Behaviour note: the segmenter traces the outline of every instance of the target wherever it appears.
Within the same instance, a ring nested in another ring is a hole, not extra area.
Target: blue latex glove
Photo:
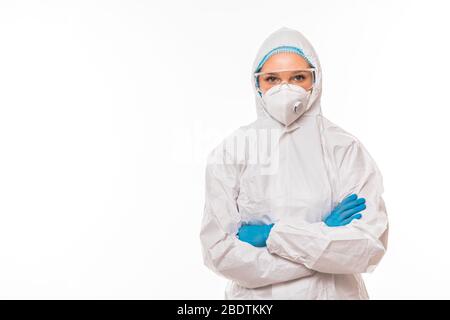
[[[343,226],[348,224],[354,219],[359,219],[363,216],[359,212],[363,211],[366,207],[364,198],[358,198],[356,194],[351,194],[339,203],[324,220],[327,226],[332,227]]]
[[[237,234],[240,241],[246,242],[256,247],[266,247],[266,241],[269,235],[270,231],[274,224],[266,225],[245,224],[241,226]]]

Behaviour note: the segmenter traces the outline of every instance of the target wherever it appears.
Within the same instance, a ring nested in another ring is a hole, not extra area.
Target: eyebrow
[[[297,74],[305,72],[305,70],[294,70],[296,71],[291,71],[291,75],[293,74]],[[266,75],[276,75],[280,73],[281,72],[269,72],[265,73],[262,74]]]
[[[268,75],[275,75],[279,73],[280,72],[271,72],[267,73],[264,74]]]
[[[305,68],[307,69],[293,70],[282,70],[270,72],[256,72],[255,75],[260,76],[266,75],[270,75],[272,76],[277,74],[281,72],[291,71],[291,74],[294,75],[298,74],[304,71],[315,71],[315,68]]]

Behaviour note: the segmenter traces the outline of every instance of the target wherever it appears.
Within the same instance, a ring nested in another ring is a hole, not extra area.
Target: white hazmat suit
[[[372,272],[387,250],[388,220],[384,202],[382,198],[383,188],[382,176],[375,162],[359,140],[324,117],[321,110],[321,93],[322,75],[319,61],[314,49],[302,34],[295,30],[283,27],[270,35],[262,44],[254,61],[251,78],[256,100],[257,120],[237,130],[210,153],[206,170],[206,197],[200,237],[205,265],[216,273],[230,280],[225,290],[225,299],[369,299],[360,273]],[[265,112],[262,99],[256,89],[254,72],[262,58],[270,51],[278,46],[293,46],[301,49],[316,69],[316,81],[305,112],[287,128]],[[353,220],[350,224],[338,227],[329,227],[322,221],[339,202],[352,193],[366,199],[366,209],[361,212],[363,218]],[[238,239],[236,235],[241,225],[248,222],[255,223],[274,224],[267,240],[267,247],[255,247]],[[270,149],[275,156],[266,161],[253,161],[249,150],[255,142],[264,140],[267,136],[276,138]],[[234,144],[237,136],[247,136],[243,156],[238,153]]]

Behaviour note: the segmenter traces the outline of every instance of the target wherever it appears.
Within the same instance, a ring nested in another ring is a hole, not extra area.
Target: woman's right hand
[[[324,220],[325,224],[330,227],[334,227],[347,225],[354,219],[359,219],[363,216],[359,212],[363,211],[366,207],[364,198],[358,198],[356,194],[352,194],[348,196],[338,204]]]
[[[238,239],[244,242],[246,242],[256,247],[266,247],[266,241],[272,228],[274,225],[273,223],[268,225],[247,224],[243,224],[240,228],[237,234]]]

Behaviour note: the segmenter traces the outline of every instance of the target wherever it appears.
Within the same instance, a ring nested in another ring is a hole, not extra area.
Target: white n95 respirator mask
[[[286,126],[288,126],[302,115],[306,110],[311,93],[300,86],[284,83],[283,84],[277,85],[271,88],[262,95],[262,98],[265,110],[274,118]]]

